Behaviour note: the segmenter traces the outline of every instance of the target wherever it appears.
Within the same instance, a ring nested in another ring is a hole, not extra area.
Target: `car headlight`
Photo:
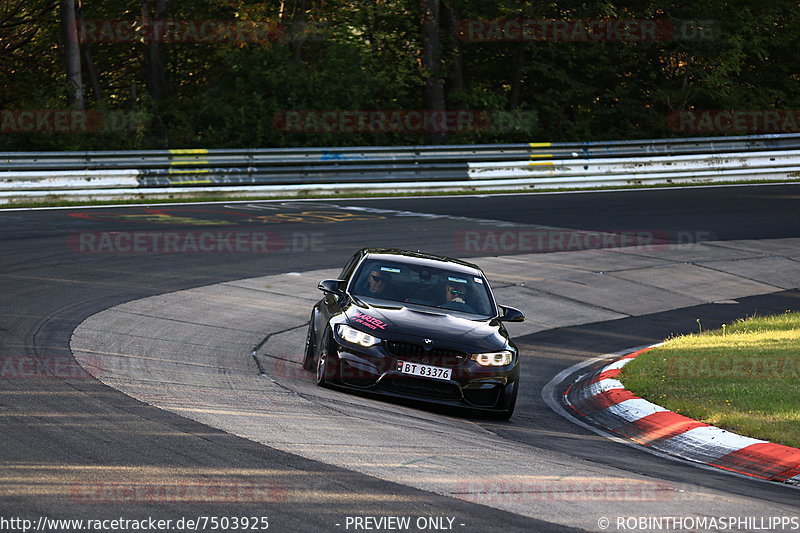
[[[499,351],[497,352],[474,354],[471,356],[472,360],[477,362],[480,366],[504,366],[510,364],[513,359],[513,353],[510,351]]]
[[[374,346],[381,343],[381,339],[360,331],[345,324],[340,324],[338,327],[338,333],[344,340],[350,343],[366,347]]]

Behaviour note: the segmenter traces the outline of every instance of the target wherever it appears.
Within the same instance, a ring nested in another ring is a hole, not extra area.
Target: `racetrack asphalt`
[[[462,530],[560,530],[561,526],[414,489],[274,450],[134,401],[70,367],[69,337],[76,326],[90,315],[123,302],[192,287],[263,275],[337,267],[360,245],[391,245],[425,249],[462,257],[492,255],[485,250],[459,249],[458,233],[472,229],[480,239],[511,227],[553,226],[598,231],[658,235],[659,241],[798,238],[797,186],[760,187],[481,198],[364,200],[248,205],[2,212],[4,318],[0,354],[4,359],[1,394],[5,429],[0,440],[6,473],[2,500],[4,516],[90,517],[153,514],[165,517],[268,512],[274,528],[298,530],[335,530],[331,521],[346,515],[426,515],[455,516],[468,525]],[[779,505],[793,505],[797,496],[779,488],[673,463],[589,435],[551,413],[534,391],[571,361],[659,340],[668,334],[693,330],[699,315],[708,326],[757,311],[797,308],[797,294],[789,292],[737,300],[739,304],[712,304],[536,333],[518,339],[524,350],[537,354],[525,381],[531,387],[513,424],[482,424],[505,439],[530,443],[597,463]],[[268,254],[227,251],[181,253],[160,249],[146,236],[154,250],[142,251],[102,249],[99,244],[105,233],[133,238],[148,232],[174,230],[200,237],[204,231],[266,231],[280,249]],[[277,488],[231,502],[200,490],[216,483],[241,491],[253,485]],[[143,479],[152,487],[184,487],[197,496],[149,495],[136,487]],[[42,361],[57,377],[24,366]],[[134,498],[122,496],[119,487],[135,486]],[[341,207],[371,207],[373,211],[355,211]],[[507,255],[514,250],[497,250],[496,255]],[[438,215],[421,217],[408,212]]]

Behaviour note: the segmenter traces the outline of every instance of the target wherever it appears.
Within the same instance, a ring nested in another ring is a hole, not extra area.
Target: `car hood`
[[[395,307],[371,305],[364,302],[350,306],[345,312],[348,324],[358,329],[384,339],[406,341],[419,343],[421,339],[427,338],[432,340],[434,346],[449,347],[475,353],[479,351],[489,351],[502,349],[508,342],[507,335],[500,322],[495,319],[487,320],[472,320],[449,314],[445,310],[441,312],[400,305]]]

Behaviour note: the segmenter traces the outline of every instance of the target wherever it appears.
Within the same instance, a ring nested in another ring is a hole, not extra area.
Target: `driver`
[[[445,302],[440,306],[444,308],[473,313],[477,312],[466,302],[467,286],[462,284],[448,282],[445,287]]]
[[[376,269],[372,269],[368,275],[365,296],[381,297],[388,298],[392,292],[391,279],[391,275],[387,272]]]

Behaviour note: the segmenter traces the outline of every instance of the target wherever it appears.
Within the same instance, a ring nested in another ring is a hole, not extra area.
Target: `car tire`
[[[316,384],[322,387],[327,387],[338,380],[338,370],[339,364],[336,356],[332,354],[336,346],[331,334],[327,333],[327,340],[318,355],[316,361]]]
[[[312,314],[307,333],[304,355],[302,366],[307,371],[314,371],[316,359],[314,352],[314,348],[316,341],[313,329],[315,320],[313,312]]]

